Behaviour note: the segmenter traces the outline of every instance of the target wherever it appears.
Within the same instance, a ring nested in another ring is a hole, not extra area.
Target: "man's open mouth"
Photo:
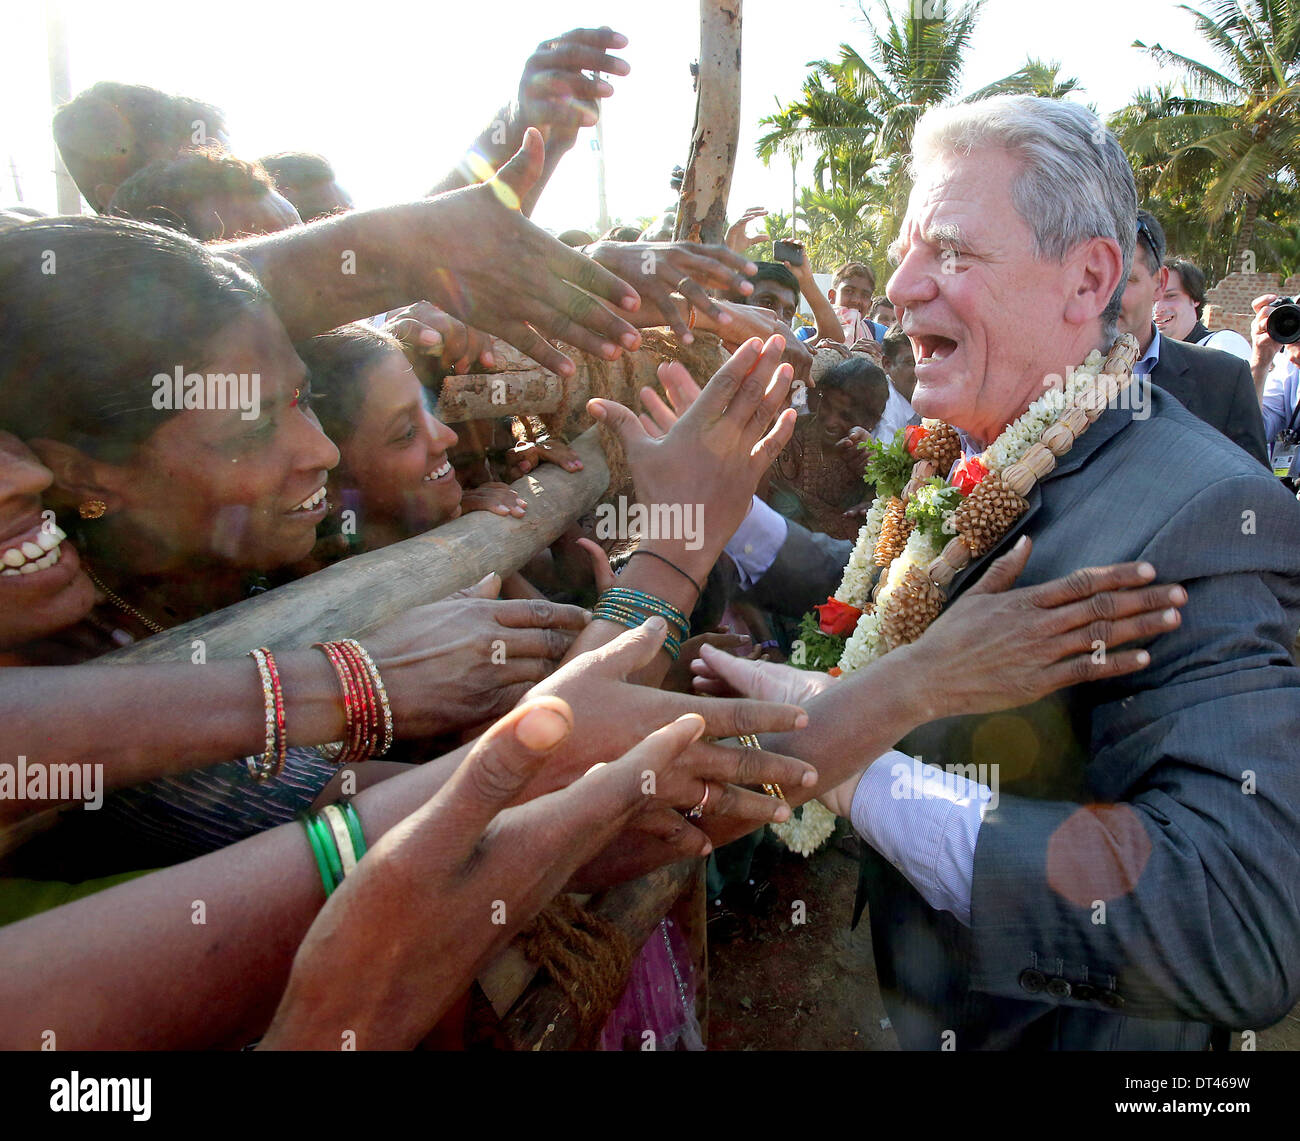
[[[925,363],[934,363],[944,360],[957,349],[957,341],[941,336],[929,334],[909,334],[912,341],[916,361],[918,365]]]

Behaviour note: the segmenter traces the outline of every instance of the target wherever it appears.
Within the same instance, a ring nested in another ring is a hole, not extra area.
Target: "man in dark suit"
[[[1149,376],[1151,381],[1178,399],[1190,412],[1217,429],[1268,467],[1268,457],[1263,422],[1248,364],[1233,355],[1213,349],[1203,349],[1161,334],[1152,321],[1152,309],[1168,283],[1169,271],[1165,264],[1165,234],[1157,219],[1146,210],[1138,210],[1137,246],[1122,302],[1119,328],[1136,336],[1141,352],[1134,376]]]
[[[1032,585],[1089,566],[1141,559],[1188,592],[1181,623],[1151,643],[1149,668],[1112,681],[1082,684],[1007,713],[932,721],[882,757],[860,757],[862,739],[888,697],[854,674],[808,699],[809,729],[763,742],[817,764],[826,801],[848,815],[865,840],[860,899],[868,900],[878,972],[887,1007],[904,1048],[1205,1049],[1213,1033],[1274,1023],[1300,998],[1300,674],[1289,653],[1300,617],[1300,507],[1265,470],[1157,386],[1141,414],[1125,401],[1106,410],[1027,496],[1029,506],[996,547],[957,575],[946,592],[955,599],[1022,533],[1033,537],[1032,553],[1017,585]],[[917,410],[960,428],[971,453],[987,445],[1032,402],[1043,381],[1111,341],[1134,247],[1135,190],[1121,147],[1086,110],[1073,105],[1017,96],[929,112],[915,130],[916,181],[888,289],[917,354]],[[786,524],[771,525],[757,504],[728,547],[750,591],[763,602],[797,608],[835,588],[850,547]],[[957,796],[922,795],[937,766],[964,765]],[[956,687],[981,661],[932,662],[931,685]]]

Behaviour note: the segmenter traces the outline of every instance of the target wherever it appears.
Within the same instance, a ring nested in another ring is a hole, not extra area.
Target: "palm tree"
[[[1163,169],[1152,190],[1199,199],[1202,219],[1216,227],[1231,215],[1239,216],[1233,258],[1254,245],[1258,216],[1271,194],[1294,187],[1300,177],[1300,0],[1213,0],[1203,12],[1184,4],[1179,6],[1194,16],[1198,30],[1221,60],[1222,70],[1154,44],[1134,43],[1159,63],[1183,69],[1180,91],[1141,92],[1116,118],[1125,140],[1141,161],[1158,163]]]
[[[760,121],[768,130],[759,141],[756,153],[767,162],[780,153],[796,161],[807,155],[815,156],[813,174],[819,196],[806,198],[814,245],[825,243],[828,253],[854,247],[846,256],[869,260],[862,243],[872,243],[881,254],[898,231],[911,187],[906,167],[915,124],[929,108],[958,100],[964,59],[985,0],[968,0],[941,20],[915,19],[911,5],[890,5],[887,0],[875,0],[874,13],[859,5],[868,36],[863,50],[841,43],[838,59],[814,61],[798,98]],[[1030,59],[1016,72],[966,97],[973,99],[1003,92],[1023,92],[1059,98],[1080,89],[1077,80],[1061,77],[1059,64]]]

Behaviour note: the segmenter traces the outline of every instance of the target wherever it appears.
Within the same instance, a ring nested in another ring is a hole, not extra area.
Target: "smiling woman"
[[[128,631],[168,626],[238,600],[246,592],[246,575],[274,569],[309,552],[326,507],[322,489],[339,456],[311,412],[304,368],[256,279],[187,238],[158,228],[104,219],[60,219],[23,226],[0,237],[0,280],[8,301],[0,318],[0,419],[27,441],[56,478],[48,497],[90,564]],[[255,377],[259,407],[207,407],[204,399],[186,400],[180,409],[156,400],[155,377],[177,371]]]

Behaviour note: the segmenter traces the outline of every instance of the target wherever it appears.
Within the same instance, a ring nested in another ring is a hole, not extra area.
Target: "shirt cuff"
[[[741,589],[747,589],[762,577],[772,565],[787,537],[787,520],[755,496],[748,515],[723,549],[736,565]]]
[[[969,926],[975,849],[984,812],[997,804],[992,789],[957,773],[939,769],[895,750],[878,757],[865,771],[854,792],[850,818],[857,833],[902,873],[932,908],[951,912],[963,925]]]

